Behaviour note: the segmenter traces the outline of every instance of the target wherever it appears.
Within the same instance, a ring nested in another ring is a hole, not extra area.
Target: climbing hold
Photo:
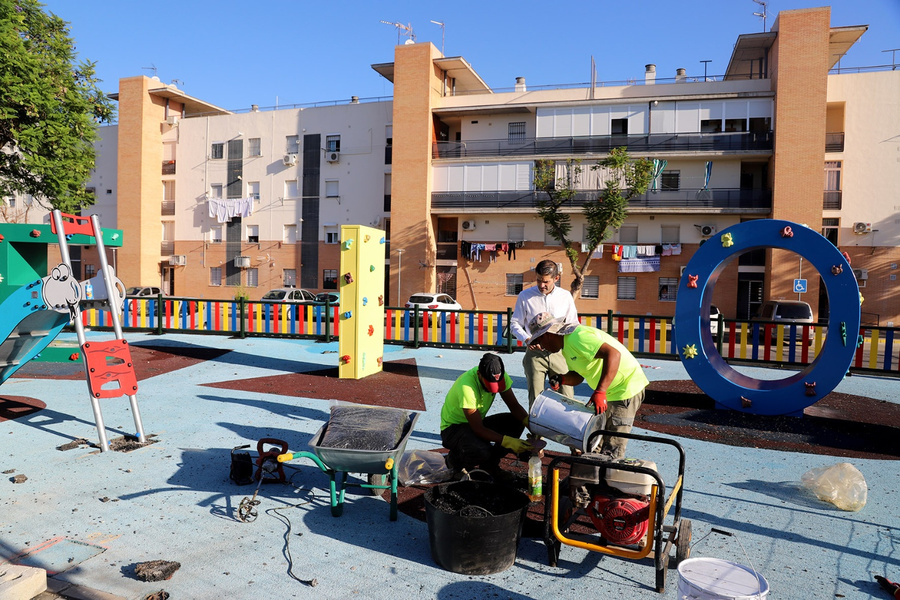
[[[30,236],[34,238],[37,238],[41,236],[41,231],[37,229],[33,229],[30,233]]]
[[[348,283],[348,284],[353,282],[353,280],[352,273],[348,272],[343,275],[343,277],[346,283]]]
[[[698,287],[698,280],[699,276],[697,275],[692,275],[688,274],[688,280],[687,287],[690,288],[694,289]]]
[[[364,237],[364,242],[368,242],[370,239],[370,235],[366,234]]]
[[[833,265],[831,269],[831,273],[834,275],[838,275],[842,273],[843,271],[842,265]]]
[[[793,236],[793,232],[791,227],[789,226],[785,226],[781,231],[781,236],[784,238],[792,238]]]
[[[369,325],[368,328],[368,335],[371,336],[374,334],[374,327],[373,325]]]
[[[731,233],[726,233],[721,236],[722,247],[727,248],[733,246],[734,242]]]
[[[805,396],[816,396],[816,382],[804,382],[805,386]]]
[[[852,264],[852,262],[849,254],[845,251],[841,253],[847,261],[848,264]]]
[[[342,355],[340,358],[340,359],[343,364],[348,364],[351,360],[351,359],[350,355]]]
[[[80,356],[80,354],[76,352],[77,353],[73,353],[69,356],[69,360],[71,361],[75,361],[79,360]]]
[[[350,319],[352,316],[352,312],[350,311],[346,311],[342,313],[343,318],[348,319]]]
[[[371,264],[369,268],[370,272],[374,272],[375,271],[375,267],[376,266],[372,265]]]
[[[379,244],[385,244],[386,242],[386,241],[385,237],[381,237]]]
[[[697,348],[695,344],[691,344],[684,347],[682,352],[685,359],[691,359],[695,358],[698,354]]]
[[[379,303],[379,306],[383,306],[384,304],[384,296],[382,295],[380,295],[378,299]]]
[[[363,307],[364,306],[366,306],[368,301],[367,297],[363,297],[362,300]]]
[[[349,250],[351,248],[353,241],[352,237],[351,239],[345,240],[343,243],[343,247],[345,250]]]

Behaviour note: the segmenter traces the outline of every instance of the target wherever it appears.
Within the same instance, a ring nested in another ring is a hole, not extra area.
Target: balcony
[[[844,132],[839,132],[837,133],[826,133],[826,142],[825,149],[826,153],[843,152],[844,150]]]
[[[174,241],[169,241],[163,240],[165,241],[161,241],[160,252],[161,256],[173,255],[175,251],[175,245]]]
[[[175,200],[163,200],[161,206],[161,216],[175,216]]]
[[[162,175],[172,175],[176,174],[176,165],[175,160],[168,160],[162,162]]]
[[[840,210],[842,207],[842,191],[838,190],[837,191],[827,190],[824,193],[823,210]]]
[[[722,152],[726,151],[741,152],[770,152],[773,147],[774,134],[769,132],[656,134],[648,135],[616,135],[589,137],[533,138],[510,143],[507,139],[495,140],[478,140],[455,142],[438,142],[433,144],[433,159],[441,159],[489,157],[526,157],[554,155],[605,154],[615,147],[626,147],[629,153],[700,152]]]
[[[696,189],[650,192],[632,198],[629,204],[629,209],[657,209],[680,210],[700,209],[707,210],[734,210],[760,212],[770,212],[772,199],[771,190],[751,190],[724,188],[713,188],[706,190]],[[492,192],[444,192],[432,194],[432,210],[454,212],[479,209],[483,211],[514,212],[533,212],[536,208],[535,193],[531,191],[496,191]],[[571,202],[565,204],[562,208],[581,209],[587,200],[595,198],[598,192],[581,191],[577,193]]]

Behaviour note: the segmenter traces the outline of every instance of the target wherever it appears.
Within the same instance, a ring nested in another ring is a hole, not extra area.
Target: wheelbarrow
[[[398,463],[420,414],[413,412],[408,414],[401,438],[393,449],[386,451],[325,447],[321,445],[329,424],[324,424],[309,442],[312,451],[288,452],[278,455],[277,462],[282,463],[304,458],[312,460],[330,479],[330,490],[331,510],[333,517],[339,517],[343,514],[344,494],[347,487],[355,487],[368,489],[375,495],[386,489],[390,489],[390,521],[397,521],[398,507]],[[365,483],[347,482],[347,472],[368,475]]]
[[[691,521],[681,517],[685,462],[685,452],[677,441],[666,438],[629,433],[617,433],[601,429],[589,436],[610,435],[670,446],[677,452],[678,465],[677,478],[667,498],[665,484],[654,463],[646,460],[628,459],[614,460],[605,455],[593,453],[555,458],[548,467],[549,495],[545,503],[545,542],[550,566],[556,566],[562,544],[638,561],[652,554],[656,574],[655,587],[657,592],[664,593],[670,552],[675,549],[675,565],[689,557],[692,532]],[[560,478],[561,467],[568,471],[568,476]]]

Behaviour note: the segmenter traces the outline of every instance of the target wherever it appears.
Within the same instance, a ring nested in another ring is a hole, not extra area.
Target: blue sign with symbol
[[[793,292],[798,294],[807,292],[807,279],[794,279],[793,288]]]

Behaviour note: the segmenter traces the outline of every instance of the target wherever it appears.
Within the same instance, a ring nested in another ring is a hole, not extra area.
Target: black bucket
[[[431,488],[425,492],[426,517],[429,531],[429,539],[432,556],[436,563],[444,569],[461,574],[482,575],[501,572],[514,564],[525,515],[530,501],[525,493],[496,483],[476,481],[458,481]]]

